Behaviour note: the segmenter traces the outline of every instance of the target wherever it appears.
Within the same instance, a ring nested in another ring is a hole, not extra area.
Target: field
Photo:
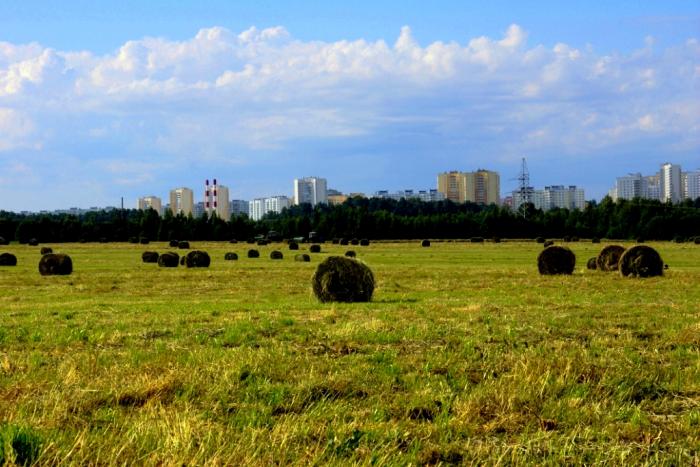
[[[309,263],[297,263],[284,245],[260,247],[261,259],[246,259],[247,244],[193,242],[193,247],[209,251],[213,260],[210,269],[167,269],[140,262],[142,250],[168,251],[167,244],[67,244],[50,246],[73,257],[74,274],[44,278],[38,274],[39,247],[13,245],[0,249],[17,254],[18,267],[0,267],[0,434],[6,462],[50,464],[226,464],[230,465],[383,464],[637,464],[700,465],[700,245],[652,243],[670,267],[664,277],[641,280],[585,270],[585,262],[605,244],[570,243],[578,259],[574,276],[541,277],[536,272],[536,258],[542,246],[531,242],[484,243],[435,242],[427,249],[416,243],[373,243],[370,247],[326,245]],[[373,269],[378,285],[371,304],[321,304],[311,295],[310,278],[321,258],[351,248]],[[282,262],[268,259],[273,247],[285,252]],[[238,252],[240,261],[222,261],[226,250]]]

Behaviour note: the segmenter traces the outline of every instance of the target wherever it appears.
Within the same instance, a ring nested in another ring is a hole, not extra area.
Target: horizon
[[[418,2],[361,2],[351,7],[314,2],[269,2],[262,6],[222,2],[157,2],[74,2],[56,8],[40,0],[0,6],[3,28],[0,32],[0,209],[14,212],[114,206],[152,194],[165,199],[172,187],[191,186],[197,197],[199,181],[215,177],[230,189],[230,198],[248,200],[291,192],[292,180],[313,172],[328,180],[328,186],[344,193],[436,189],[436,174],[450,170],[471,171],[481,167],[500,173],[502,198],[516,187],[521,157],[526,157],[533,186],[575,185],[585,190],[587,200],[601,200],[619,177],[631,173],[654,174],[666,160],[688,171],[700,169],[700,6],[688,0],[656,4],[586,2],[569,6],[547,1],[533,8],[509,0],[462,6],[463,2],[439,1],[427,8]]]

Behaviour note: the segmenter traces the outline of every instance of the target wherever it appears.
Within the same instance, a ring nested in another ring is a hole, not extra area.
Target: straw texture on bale
[[[294,260],[298,262],[310,262],[311,260],[310,256],[307,254],[297,254],[296,256],[295,254]]]
[[[237,253],[233,252],[228,252],[224,255],[224,259],[227,261],[238,260],[238,256]]]
[[[591,257],[587,262],[587,269],[592,270],[596,270],[597,268],[597,257]]]
[[[312,286],[314,294],[322,302],[366,302],[371,300],[375,285],[375,280],[372,272],[368,266],[356,260],[338,256],[332,256],[325,259],[317,268],[312,279]]]
[[[547,240],[543,243],[543,247],[546,248],[550,246],[554,245],[554,241],[552,240]]]
[[[42,276],[51,275],[68,275],[72,273],[73,269],[72,260],[68,255],[62,254],[47,254],[42,256],[39,262],[39,271]]]
[[[345,256],[347,257],[354,258],[356,257],[356,252],[353,250],[349,250],[345,252]]]
[[[539,255],[537,261],[539,273],[543,275],[568,274],[572,274],[575,267],[575,255],[569,248],[560,246],[551,246],[542,250]]]
[[[290,242],[288,246],[289,248],[289,250],[299,250],[299,247],[298,243],[294,242]]]
[[[48,247],[42,247],[40,251],[41,256],[42,255],[46,254],[53,253],[53,252],[52,248]]]
[[[0,254],[0,266],[16,266],[17,264],[17,260],[16,256],[10,253],[4,253]]]
[[[249,251],[248,249],[247,256],[249,258],[257,258],[260,256],[259,251],[254,249],[250,249]]]
[[[430,240],[426,239],[424,239],[423,241],[422,239],[421,246],[424,247],[430,247],[431,245],[431,244]]]
[[[600,252],[597,257],[597,269],[606,272],[614,271],[618,270],[618,263],[625,250],[625,248],[619,245],[606,245]]]
[[[158,259],[158,267],[177,267],[179,263],[179,254],[172,252],[167,252],[160,255]]]
[[[158,252],[146,251],[142,253],[142,261],[145,263],[157,263],[159,256]]]
[[[369,239],[364,238],[360,240],[360,246],[369,246],[370,244],[370,243]]]
[[[190,245],[188,241],[180,241],[177,246],[179,250],[180,249],[190,249]]]
[[[185,265],[189,268],[206,268],[210,266],[211,260],[209,254],[203,251],[197,250],[191,250],[185,257]]]
[[[283,258],[283,254],[281,251],[277,250],[273,250],[270,254],[270,259],[275,260],[282,260]]]
[[[663,275],[664,265],[663,261],[659,254],[654,248],[644,245],[637,245],[625,251],[619,261],[619,269],[622,276],[629,277],[650,277]]]
[[[31,238],[33,239],[28,240],[28,245],[33,246],[38,246],[39,243],[37,239],[35,238]]]
[[[177,248],[179,244],[179,241],[175,239],[171,239],[169,242],[169,247],[173,248]]]

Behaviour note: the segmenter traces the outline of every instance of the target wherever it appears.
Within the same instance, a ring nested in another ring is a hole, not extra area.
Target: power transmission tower
[[[521,169],[517,179],[519,183],[518,194],[518,203],[519,201],[518,210],[519,214],[526,218],[528,209],[532,201],[532,194],[533,189],[530,185],[530,180],[529,173],[526,162],[526,160],[523,156],[522,160]]]

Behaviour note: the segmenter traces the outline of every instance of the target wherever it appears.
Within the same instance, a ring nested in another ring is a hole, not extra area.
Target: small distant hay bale
[[[591,257],[587,262],[587,269],[592,270],[596,270],[597,268],[597,257]]]
[[[473,243],[484,243],[484,238],[482,237],[471,237],[470,242]]]
[[[191,250],[185,257],[185,263],[186,267],[191,268],[206,268],[210,266],[211,260],[209,255],[207,252],[198,250]]]
[[[150,240],[146,237],[142,237],[139,239],[139,243],[142,244],[149,244],[150,242]]]
[[[569,248],[561,246],[551,246],[542,250],[538,256],[537,262],[540,274],[545,275],[568,274],[572,274],[575,267],[575,255]]]
[[[53,275],[70,275],[73,270],[72,260],[68,255],[62,254],[55,254],[47,254],[42,256],[39,262],[39,271],[42,276]]]
[[[190,249],[190,245],[188,241],[180,241],[177,246],[179,250],[180,249]]]
[[[179,259],[180,259],[178,254],[173,252],[167,252],[160,255],[157,262],[159,267],[177,267],[179,263]]]
[[[421,243],[421,247],[430,247],[431,245],[431,244],[430,240],[426,239],[423,239]]]
[[[303,253],[305,254],[299,254],[295,255],[294,260],[297,262],[310,262],[311,260],[310,255]]]
[[[159,253],[151,251],[146,251],[142,253],[142,261],[145,263],[158,263]]]
[[[685,243],[686,239],[684,237],[680,236],[676,236],[673,238],[673,242],[676,243]]]
[[[545,238],[540,236],[541,237],[536,237],[535,239],[536,243],[540,243],[541,244],[545,243]]]
[[[299,244],[293,241],[292,241],[288,244],[289,250],[299,250]]]
[[[551,246],[554,245],[554,241],[552,240],[547,240],[543,243],[543,247],[546,248]]]
[[[578,236],[572,236],[571,239],[572,242],[579,242],[580,240]]]
[[[349,240],[346,238],[341,238],[339,242],[339,244],[343,246],[347,246],[349,244]]]
[[[6,238],[0,236],[0,245],[9,245],[9,241],[5,239]]]
[[[130,237],[129,239],[129,243],[134,244],[138,244],[139,242],[139,241],[138,237]],[[81,241],[82,243],[82,240]]]
[[[500,243],[501,241],[502,240],[498,237],[493,237],[492,240],[493,243]]]
[[[339,238],[333,238],[332,240],[332,244],[336,245],[339,244],[340,240]]]
[[[238,256],[237,253],[233,252],[227,252],[224,256],[224,260],[229,261],[233,261],[238,260]]]
[[[262,240],[258,240],[257,243],[258,246],[266,246],[269,242],[267,240],[261,239]]]
[[[568,243],[572,241],[572,237],[567,235],[563,237],[563,241]]]
[[[259,258],[260,254],[258,250],[254,249],[250,249],[249,251],[248,249],[247,256],[249,258]]]
[[[184,266],[185,265],[186,257],[184,254],[181,258],[180,256],[179,264],[182,266]]]
[[[597,269],[605,272],[609,272],[618,270],[618,265],[620,258],[626,249],[619,245],[606,245],[600,252],[597,257]]]
[[[16,266],[17,264],[17,260],[16,256],[10,253],[4,253],[0,254],[0,266]]]
[[[270,252],[270,259],[275,260],[282,260],[283,258],[283,254],[281,251],[277,250],[274,250]]]
[[[53,252],[52,248],[48,247],[42,247],[40,251],[40,254],[43,255],[53,253]]]
[[[364,238],[360,240],[360,246],[369,246],[370,244],[370,243],[369,239]]]
[[[228,242],[231,244],[236,244],[239,242],[235,239],[232,239]]]
[[[353,238],[350,240],[350,244],[354,246],[360,245],[359,244],[359,239],[355,238]]]
[[[591,240],[592,243],[596,244],[600,243],[600,239],[597,237],[593,237]]]
[[[347,257],[354,258],[356,257],[356,252],[353,250],[347,250],[344,255]]]
[[[643,244],[645,241],[646,240],[642,237],[637,237],[635,241],[639,244]]]
[[[314,244],[309,247],[309,251],[312,253],[320,253],[321,251],[321,246],[317,244]]]
[[[664,263],[659,254],[654,248],[644,245],[637,245],[626,250],[622,255],[619,261],[619,269],[622,276],[627,277],[650,277],[663,275]]]
[[[173,248],[177,248],[179,244],[179,241],[175,239],[171,239],[169,242],[169,247]]]
[[[312,278],[312,286],[315,296],[322,302],[367,302],[371,300],[375,285],[374,275],[367,265],[354,259],[338,256],[332,256],[325,259],[317,268]]]
[[[38,240],[35,238],[33,238],[28,240],[28,245],[33,246],[38,246],[39,244]]]
[[[700,245],[700,235],[699,237],[695,237],[694,242],[694,244],[699,245]]]

